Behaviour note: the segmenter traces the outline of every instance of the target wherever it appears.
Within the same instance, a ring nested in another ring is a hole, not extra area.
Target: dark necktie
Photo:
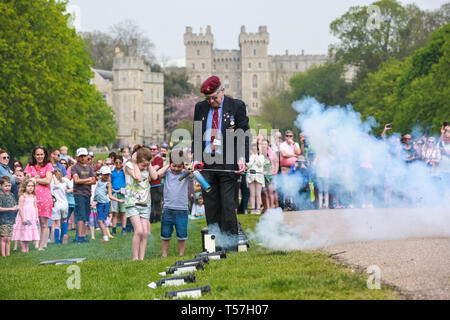
[[[213,143],[218,134],[218,130],[219,126],[218,121],[218,108],[215,108],[214,111],[212,123],[211,140],[211,149],[214,153],[217,149],[217,148]]]

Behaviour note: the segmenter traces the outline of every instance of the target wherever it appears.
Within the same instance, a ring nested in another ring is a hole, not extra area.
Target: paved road
[[[320,249],[333,254],[337,254],[333,257],[343,263],[356,266],[365,271],[368,266],[375,265],[380,268],[381,283],[389,284],[396,287],[409,299],[450,299],[450,209],[353,209],[351,210],[338,210],[304,211],[284,214],[283,222],[301,237],[296,238],[296,249]]]
[[[334,258],[343,263],[357,266],[365,271],[369,266],[374,265],[379,266],[381,282],[395,286],[408,298],[415,299],[450,299],[450,238],[422,238],[418,239],[394,240],[370,242],[359,242],[335,245],[322,250],[335,254]]]

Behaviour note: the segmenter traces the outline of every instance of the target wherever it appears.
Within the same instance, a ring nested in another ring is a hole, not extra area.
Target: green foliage
[[[95,145],[114,141],[116,132],[112,110],[106,104],[90,81],[92,74],[89,66],[91,62],[85,50],[86,45],[73,29],[67,27],[68,15],[63,15],[66,3],[52,0],[37,0],[33,1],[4,1],[0,3],[0,69],[0,123],[2,127],[2,134],[0,138],[0,145],[12,154],[21,155],[29,152],[35,144],[56,147],[66,145],[73,150],[78,146]]]
[[[146,286],[151,282],[157,282],[161,277],[158,273],[163,271],[177,260],[191,259],[201,251],[202,246],[200,234],[202,228],[206,226],[206,220],[190,220],[188,226],[188,238],[184,257],[178,257],[176,237],[171,242],[167,259],[161,257],[160,223],[152,224],[145,259],[141,261],[132,261],[132,254],[131,250],[133,234],[118,235],[106,243],[100,242],[101,236],[100,230],[95,231],[97,240],[92,240],[87,244],[71,244],[75,231],[70,231],[68,244],[62,245],[49,244],[46,250],[39,252],[30,246],[30,253],[25,253],[11,251],[11,257],[3,258],[0,267],[0,300],[70,300],[74,299],[91,300],[144,300],[163,299],[166,291],[198,287],[209,284],[213,290],[199,299],[206,300],[220,300],[341,299],[394,299],[402,297],[383,284],[381,290],[367,290],[367,275],[353,272],[347,267],[333,261],[327,254],[317,251],[275,251],[262,248],[251,242],[248,252],[229,252],[226,259],[214,260],[205,265],[205,269],[196,272],[197,281],[180,287],[157,287],[154,291]],[[67,284],[71,283],[74,273],[68,273],[67,265],[39,265],[40,261],[62,259],[70,257],[87,257],[86,261],[77,264],[81,270],[80,289],[69,290]],[[239,219],[244,230],[254,229],[259,217],[248,215],[241,215]]]
[[[175,69],[171,69],[164,73],[164,98],[181,97],[187,94],[191,94],[194,90],[194,86],[189,82],[189,76],[185,68],[179,68]]]
[[[350,90],[351,86],[344,78],[344,68],[342,64],[338,63],[327,63],[327,64],[310,68],[305,72],[295,74],[290,80],[290,84],[292,92],[292,97],[293,101],[299,100],[305,96],[311,96],[320,102],[328,106],[335,105],[344,105],[348,104],[347,96]]]
[[[402,59],[410,55],[416,50],[424,45],[432,33],[448,22],[448,16],[439,10],[432,12],[423,11],[413,4],[402,6],[397,0],[383,0],[372,3],[380,10],[379,14],[368,11],[368,6],[360,6],[352,7],[343,15],[330,24],[330,30],[333,35],[340,39],[340,43],[329,46],[335,55],[335,60],[358,67],[357,83],[360,83],[368,73],[375,72],[380,64],[392,58]]]
[[[393,59],[382,65],[377,72],[369,74],[365,81],[350,96],[356,110],[362,113],[363,117],[372,116],[380,123],[379,132],[383,127],[385,123],[393,123],[395,131],[403,133],[411,131],[416,125],[420,125],[423,130],[429,133],[439,133],[443,121],[450,119],[450,58],[450,24],[449,23],[433,35],[425,47],[418,49],[414,54],[403,61]]]
[[[262,121],[267,122],[271,124],[272,128],[277,129],[281,131],[288,129],[292,129],[294,120],[296,119],[297,115],[296,111],[291,106],[293,102],[291,92],[286,90],[287,91],[283,91],[277,95],[271,96],[266,99],[262,101],[261,118]]]

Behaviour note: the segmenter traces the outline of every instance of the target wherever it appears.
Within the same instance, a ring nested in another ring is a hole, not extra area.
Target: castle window
[[[136,121],[136,111],[133,111],[133,120]]]
[[[202,69],[205,69],[206,67],[205,63],[202,63]]]
[[[195,64],[192,64],[192,69],[195,69]]]
[[[201,80],[200,76],[197,76],[196,81],[197,86],[200,86],[201,84]]]
[[[224,81],[224,85],[226,89],[229,89],[230,87],[230,82],[228,76],[226,76]]]
[[[214,70],[216,70],[216,64],[214,64],[213,67]]]
[[[251,63],[248,63],[248,68],[251,69]]]
[[[255,90],[253,93],[253,98],[256,99],[258,98],[258,94]]]
[[[197,50],[197,55],[200,56],[200,50]]]
[[[257,53],[256,49],[254,49],[253,52],[254,55],[258,54]]]
[[[296,65],[296,70],[298,70],[298,62]]]
[[[253,78],[252,85],[253,83],[253,88],[258,88],[258,79],[257,75],[254,75]]]
[[[262,68],[262,64],[263,63],[259,62],[259,68]]]

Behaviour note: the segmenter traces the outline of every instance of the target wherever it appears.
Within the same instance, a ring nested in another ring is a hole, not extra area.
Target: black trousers
[[[206,215],[206,221],[209,227],[211,225],[217,224],[221,232],[236,236],[238,235],[238,223],[236,214],[237,204],[237,199],[236,199],[238,183],[238,175],[233,173],[206,171],[202,171],[201,173],[211,186],[211,191],[207,193],[202,188]],[[206,168],[223,169],[223,166],[219,165],[213,165]],[[221,243],[217,243],[218,238],[216,241],[217,246],[222,247]],[[237,247],[237,236],[235,244]]]
[[[151,209],[150,222],[153,223],[161,221],[163,204],[163,194],[164,186],[156,186],[158,187],[153,187],[150,189],[151,195]]]

